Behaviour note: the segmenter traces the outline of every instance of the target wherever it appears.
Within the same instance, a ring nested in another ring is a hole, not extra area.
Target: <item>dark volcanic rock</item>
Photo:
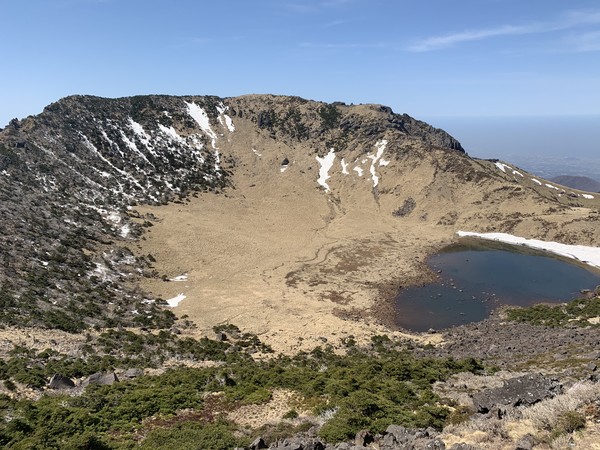
[[[526,434],[517,441],[515,448],[515,450],[532,450],[535,444],[535,438],[530,434]]]
[[[478,393],[473,396],[473,401],[476,411],[480,413],[487,413],[495,409],[500,409],[508,407],[529,406],[547,398],[552,397],[562,392],[562,385],[555,380],[544,377],[540,375],[531,374],[507,380],[503,386],[498,388],[488,389]]]
[[[249,449],[252,450],[259,450],[268,448],[262,437],[258,437],[250,444]]]
[[[75,388],[75,383],[69,378],[59,374],[55,374],[50,380],[48,384],[48,388],[57,390],[70,389]]]
[[[298,437],[296,438],[290,438],[282,440],[270,445],[268,448],[270,449],[285,450],[325,450],[325,444],[321,441],[317,439],[305,437]]]
[[[355,442],[355,446],[364,447],[368,446],[368,444],[372,443],[374,440],[373,435],[367,430],[361,430],[356,434],[354,444]]]
[[[477,450],[477,448],[469,444],[463,443],[455,443],[457,444],[453,444],[448,450]]]
[[[119,381],[119,380],[114,372],[100,372],[91,375],[87,379],[83,381],[82,385],[88,385],[92,384],[101,385],[111,385]]]
[[[144,370],[140,368],[131,368],[126,370],[121,374],[122,379],[123,378],[130,379],[139,377],[144,375]]]
[[[600,349],[600,334],[594,329],[535,326],[527,324],[502,320],[501,315],[494,312],[491,317],[479,322],[451,328],[443,331],[445,346],[421,352],[421,353],[443,357],[450,356],[458,358],[472,357],[477,359],[490,361],[501,367],[513,367],[519,363],[523,363],[542,355],[549,356],[566,352],[565,357],[574,353],[584,356]]]

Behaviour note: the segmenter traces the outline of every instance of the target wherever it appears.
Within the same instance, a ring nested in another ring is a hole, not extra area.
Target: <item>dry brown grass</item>
[[[569,412],[578,412],[583,410],[584,406],[591,404],[594,400],[600,400],[600,383],[580,382],[574,385],[566,392],[553,398],[542,401],[522,411],[522,417],[531,421],[534,426],[539,430],[551,431],[557,427],[562,417]]]
[[[444,430],[444,441],[449,446],[458,442],[469,443],[483,450],[513,449],[516,442],[527,433],[535,437],[539,449],[564,450],[568,449],[589,450],[600,448],[600,415],[598,410],[600,403],[600,383],[585,382],[576,383],[565,392],[553,398],[545,400],[527,408],[510,411],[504,418],[477,416],[466,422],[447,426]],[[497,383],[493,379],[483,377],[477,382],[471,380],[471,386],[483,386]],[[579,428],[584,422],[585,428]]]

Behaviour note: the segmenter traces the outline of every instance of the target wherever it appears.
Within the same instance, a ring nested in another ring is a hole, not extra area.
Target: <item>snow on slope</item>
[[[331,177],[328,173],[334,163],[335,157],[334,149],[332,148],[326,156],[322,157],[316,156],[316,159],[320,166],[319,173],[319,177],[317,181],[322,187],[324,187],[326,192],[330,191],[329,185],[327,184],[327,180]]]
[[[166,301],[168,305],[168,306],[173,308],[178,306],[178,304],[186,298],[186,297],[187,296],[182,293],[181,293],[177,295],[177,296],[167,300]]]
[[[371,161],[368,168],[374,188],[378,186],[381,177],[377,174],[376,167],[386,166],[391,162],[382,159],[383,154],[389,141],[382,139],[374,144],[376,150],[373,154],[369,154],[365,157],[359,158],[355,161],[356,166],[351,169],[361,178],[366,170],[361,166],[368,163],[370,159]],[[331,176],[329,172],[333,166],[335,158],[335,151],[332,147],[327,155],[323,157],[315,156],[320,166],[318,182],[327,192],[331,191],[327,181]],[[349,165],[343,157],[340,161],[341,173],[344,175],[350,175],[349,169]]]
[[[540,240],[523,238],[504,233],[478,233],[474,232],[458,231],[457,234],[461,237],[473,237],[501,242],[509,244],[521,245],[536,249],[545,251],[580,261],[591,266],[600,268],[600,248],[580,245],[570,245],[549,241],[544,241]]]
[[[370,172],[372,176],[373,183],[373,187],[377,186],[379,182],[379,178],[376,174],[375,168],[377,163],[382,156],[388,143],[388,140],[381,140],[376,143],[377,152],[373,155],[369,155],[368,158],[372,160],[372,163],[370,167]]]
[[[524,175],[520,172],[506,164],[499,162],[495,162],[494,165],[500,170],[504,173],[508,173],[507,170],[520,177],[524,178]],[[530,178],[531,181],[539,186],[544,186],[550,189],[555,190],[560,192],[559,197],[566,192],[564,190],[552,184],[548,183],[543,183],[539,180],[535,178]],[[589,194],[578,194],[571,192],[570,196],[575,196],[582,197],[586,199],[594,199],[594,196]]]
[[[216,149],[217,136],[211,127],[209,118],[205,110],[196,104],[192,102],[192,103],[185,102],[187,109],[188,114],[192,117],[204,132],[206,134],[211,138],[211,143],[213,148]]]

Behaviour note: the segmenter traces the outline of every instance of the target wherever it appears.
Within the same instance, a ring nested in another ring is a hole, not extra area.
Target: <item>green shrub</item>
[[[586,327],[596,327],[600,326],[591,324],[587,319],[600,316],[600,297],[587,299],[587,298],[576,299],[566,304],[553,306],[547,305],[536,305],[526,308],[512,308],[505,310],[509,320],[529,323],[533,325],[539,325],[555,327],[561,327],[567,325],[576,325]]]
[[[337,355],[329,348],[319,348],[309,354],[302,353],[294,357],[281,356],[266,360],[256,361],[240,350],[225,352],[232,344],[207,340],[196,341],[176,338],[169,332],[139,335],[125,331],[111,331],[102,335],[98,341],[106,351],[119,352],[149,351],[226,358],[222,365],[210,368],[179,368],[170,370],[158,376],[146,376],[108,386],[90,385],[79,397],[45,396],[35,402],[27,400],[16,402],[7,398],[0,398],[0,445],[8,449],[23,448],[82,448],[107,445],[126,446],[133,442],[132,434],[138,430],[144,435],[150,417],[172,423],[180,419],[179,411],[185,410],[206,417],[215,417],[235,405],[268,402],[274,389],[289,389],[305,399],[304,408],[310,407],[317,411],[336,411],[321,429],[320,434],[326,441],[334,442],[350,438],[361,429],[367,428],[376,433],[381,432],[392,423],[409,426],[441,428],[450,413],[431,388],[434,383],[462,371],[479,372],[483,368],[473,359],[457,360],[451,359],[417,358],[410,353],[396,350],[392,341],[383,337],[374,340],[377,351],[355,348],[347,355]],[[130,360],[122,360],[110,355],[93,355],[83,359],[68,358],[53,351],[35,352],[19,347],[12,354],[10,360],[0,367],[3,376],[38,384],[45,382],[45,370],[84,374],[93,369],[134,362],[132,354]],[[151,430],[141,448],[184,448],[196,441],[196,448],[229,448],[238,444],[228,423],[219,422],[202,424],[178,424],[174,428]],[[220,392],[224,401],[217,408],[204,400],[209,393]],[[291,410],[287,415],[291,419],[296,412]],[[564,428],[569,429],[574,427],[567,422]]]
[[[295,419],[299,417],[299,415],[297,411],[293,409],[291,410],[290,410],[283,415],[283,419]]]
[[[239,439],[234,436],[232,427],[228,423],[219,422],[212,424],[205,424],[187,422],[168,428],[157,429],[150,432],[142,443],[138,448],[141,450],[171,450],[175,449],[180,450],[226,450],[247,445],[249,443],[247,439]]]
[[[566,411],[558,417],[557,422],[552,432],[552,437],[557,437],[564,434],[569,434],[574,432],[585,427],[586,422],[586,418],[582,413],[575,411]]]

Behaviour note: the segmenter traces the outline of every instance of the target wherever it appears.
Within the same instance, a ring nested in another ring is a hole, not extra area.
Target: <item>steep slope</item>
[[[233,98],[150,96],[114,99],[79,96],[66,98],[46,108],[41,115],[14,122],[0,133],[0,191],[3,195],[2,242],[3,321],[11,323],[39,324],[73,330],[93,325],[169,326],[173,318],[157,297],[183,299],[175,311],[189,315],[203,332],[218,323],[231,321],[268,337],[281,349],[319,343],[322,336],[359,334],[366,329],[382,330],[365,311],[373,311],[378,318],[392,319],[381,300],[400,286],[432,278],[424,263],[425,256],[454,238],[456,230],[501,231],[568,243],[599,244],[598,197],[560,188],[501,162],[475,160],[466,155],[457,141],[443,131],[379,105],[326,104],[297,98],[265,95]]]

